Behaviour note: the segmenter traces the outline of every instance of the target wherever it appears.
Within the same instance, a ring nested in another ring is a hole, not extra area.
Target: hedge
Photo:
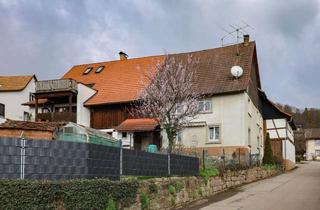
[[[134,202],[135,202],[139,185],[137,181],[131,180],[114,182],[107,179],[95,179],[89,180],[81,179],[77,180],[55,181],[42,181],[20,180],[6,180],[2,179],[0,182],[0,208],[8,210],[15,209],[65,209],[69,210],[78,209],[83,209],[87,210],[92,209],[98,210],[102,209],[106,209],[109,199],[114,200],[119,207],[127,206]]]

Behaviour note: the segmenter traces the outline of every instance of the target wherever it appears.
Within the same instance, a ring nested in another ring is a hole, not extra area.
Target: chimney
[[[243,44],[244,46],[248,46],[249,44],[250,38],[249,34],[247,34],[243,36]]]
[[[119,52],[120,60],[127,60],[128,56],[127,54],[121,51]]]

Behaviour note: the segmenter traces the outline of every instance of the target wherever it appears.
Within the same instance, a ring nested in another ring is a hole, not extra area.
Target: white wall
[[[84,126],[90,127],[90,109],[84,106],[85,101],[87,101],[90,97],[96,93],[96,91],[80,83],[78,83],[77,86],[78,91],[77,100],[77,124],[80,124]]]
[[[282,141],[283,157],[284,159],[292,161],[293,163],[297,162],[295,160],[295,148],[294,144],[290,141],[289,140],[286,140]]]
[[[313,158],[313,156],[314,158],[316,154],[316,150],[320,150],[320,145],[317,145],[316,143],[317,139],[313,140],[307,140],[306,143],[306,150],[307,160],[312,160]],[[320,157],[317,157],[318,160]]]
[[[249,98],[246,92],[229,95],[215,96],[209,99],[212,101],[212,109],[210,113],[200,113],[192,122],[203,122],[205,125],[201,127],[188,127],[182,130],[182,144],[187,147],[210,147],[233,146],[248,146],[248,129],[250,126],[251,132],[251,137],[252,153],[258,153],[258,148],[263,141],[262,129],[263,125],[263,120],[260,113]],[[220,143],[211,143],[208,141],[209,137],[209,126],[216,125],[220,126]],[[168,144],[166,136],[163,131],[163,147],[167,147]],[[260,143],[257,142],[258,135],[260,139]]]
[[[28,113],[32,114],[32,119],[33,121],[35,116],[34,109],[29,107],[30,106],[26,106],[20,105],[27,102],[29,102],[29,98],[30,94],[35,92],[35,80],[33,77],[32,79],[25,88],[25,89],[21,91],[17,91],[13,92],[14,91],[6,92],[0,92],[0,103],[5,104],[5,118],[11,119],[14,120],[24,120],[24,112],[28,112]],[[4,121],[4,119],[0,119],[0,121]]]

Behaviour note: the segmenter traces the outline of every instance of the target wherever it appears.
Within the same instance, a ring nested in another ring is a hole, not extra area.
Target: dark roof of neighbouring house
[[[292,115],[284,111],[278,107],[275,103],[268,99],[268,98],[265,93],[265,92],[260,89],[259,90],[259,95],[261,104],[259,105],[262,107],[260,107],[263,119],[265,120],[270,119],[279,119],[283,118],[287,119],[290,125],[293,130],[296,130],[296,126],[293,119]]]
[[[25,121],[7,120],[7,121],[1,124],[0,125],[0,129],[13,129],[28,130],[47,131],[54,131],[64,125],[66,124],[64,123],[45,122],[37,122]]]
[[[91,85],[98,91],[84,105],[98,105],[133,101],[139,99],[139,95],[145,86],[150,83],[145,79],[146,72],[155,71],[155,66],[162,63],[166,59],[166,55],[154,56],[130,59],[79,65],[73,67],[62,77],[73,79],[84,84]],[[241,44],[234,45],[217,48],[186,53],[172,54],[167,55],[184,62],[190,54],[194,59],[199,59],[196,69],[196,80],[194,84],[196,89],[203,94],[210,95],[231,93],[245,91],[248,87],[251,76],[252,62],[255,55],[256,57],[256,47],[255,42],[250,42],[248,46]],[[234,79],[230,72],[231,66],[238,65],[242,67],[244,71],[242,76],[238,79]],[[100,66],[105,66],[104,70],[99,73],[94,72]],[[84,74],[85,69],[93,67],[90,73]],[[258,82],[259,89],[261,86],[259,76],[259,72],[257,72]],[[145,80],[143,86],[141,80]]]
[[[139,132],[152,131],[156,130],[159,126],[159,124],[157,120],[156,119],[148,118],[143,118],[139,119],[128,119],[124,121],[118,126],[115,129],[115,130],[120,131],[132,131]]]
[[[304,130],[305,136],[306,139],[309,140],[316,139],[320,139],[320,128],[309,128],[311,129],[306,129]]]
[[[26,75],[24,76],[0,76],[0,92],[15,91],[20,91],[24,89],[34,77],[36,81],[36,77],[33,75]]]

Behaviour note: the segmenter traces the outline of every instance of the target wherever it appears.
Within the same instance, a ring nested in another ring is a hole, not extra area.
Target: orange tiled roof
[[[105,62],[89,64],[77,65],[71,68],[63,77],[73,79],[84,84],[91,85],[98,92],[86,102],[85,105],[96,105],[134,101],[138,99],[139,94],[148,83],[146,80],[144,85],[141,85],[141,81],[145,76],[148,71],[153,71],[156,64],[163,62],[166,56],[154,56]],[[199,91],[204,94],[218,94],[242,91],[246,90],[249,84],[251,73],[253,57],[255,53],[255,43],[251,41],[247,47],[241,44],[187,53],[173,54],[168,54],[178,60],[185,61],[190,53],[194,58],[198,58],[199,62],[196,67],[197,69],[197,81],[195,81],[195,90]],[[239,65],[243,68],[244,72],[240,78],[236,80],[232,77],[230,70],[233,65]],[[98,74],[94,71],[100,66],[105,66],[104,70]],[[88,67],[94,68],[89,74],[83,74]],[[260,88],[260,79],[258,84]]]
[[[159,124],[156,119],[146,118],[143,118],[139,119],[128,119],[122,122],[119,126],[115,128],[118,131],[136,131],[134,132],[141,131],[154,131],[159,125]]]
[[[78,65],[71,68],[71,70],[64,75],[63,78],[68,78],[73,79],[84,84],[94,84],[93,88],[97,90],[97,93],[90,99],[84,104],[91,105],[113,103],[126,102],[136,100],[139,94],[143,87],[142,82],[146,73],[153,70],[155,65],[159,62],[164,61],[164,56],[154,56],[151,57],[114,61],[90,64]],[[85,75],[82,73],[89,67],[93,67],[93,70],[89,74]],[[104,70],[99,73],[95,73],[95,70],[100,66],[105,66]]]
[[[34,76],[35,75],[27,75],[25,76],[0,76],[0,92],[9,91],[20,91],[24,89],[28,84]]]

